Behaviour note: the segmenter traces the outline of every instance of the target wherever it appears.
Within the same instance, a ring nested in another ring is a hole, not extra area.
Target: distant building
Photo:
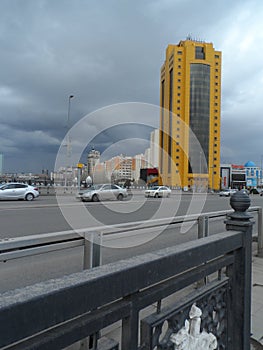
[[[0,175],[4,174],[3,173],[3,158],[4,158],[3,154],[0,154]]]
[[[199,186],[205,188],[219,189],[220,185],[220,126],[221,104],[221,52],[214,49],[213,44],[193,40],[189,38],[184,41],[180,41],[178,45],[167,45],[165,63],[161,66],[160,87],[160,105],[162,109],[160,119],[160,143],[159,171],[164,184],[171,186],[190,187]],[[201,146],[201,152],[192,141],[189,130],[193,132]],[[204,161],[201,157],[202,151],[204,155]]]
[[[150,135],[150,147],[145,150],[144,157],[145,161],[145,165],[144,165],[139,168],[146,168],[144,167],[151,168],[158,168],[159,166],[159,138],[160,130],[158,129],[156,129],[152,131]],[[138,171],[137,176],[139,173]]]
[[[157,129],[153,131],[152,130],[150,137],[150,157],[149,162],[152,168],[153,167],[158,167],[159,165],[159,137],[160,131],[161,130]]]
[[[234,188],[238,189],[245,188],[247,184],[246,175],[246,171],[244,165],[230,164],[222,164],[220,168],[221,178],[221,188],[224,189],[230,188]]]
[[[221,182],[221,189],[232,188],[255,188],[261,186],[262,180],[262,172],[260,168],[252,161],[247,161],[244,165],[230,164],[223,164],[220,166]]]
[[[87,159],[87,167],[88,175],[92,176],[94,173],[95,167],[97,163],[98,165],[100,158],[100,152],[95,150],[96,149],[92,149],[88,154]]]
[[[151,149],[149,148],[147,148],[144,153],[144,155],[145,161],[148,167],[151,167]]]
[[[137,155],[136,154],[133,158],[133,178],[137,183],[140,178],[140,170],[145,167],[147,163],[145,155],[141,154]]]
[[[101,163],[99,162],[95,164],[93,175],[93,183],[110,182],[125,183],[127,179],[127,181],[133,182],[133,181],[137,182],[140,178],[140,169],[146,167],[147,163],[145,160],[145,154],[139,154],[132,157],[130,156],[126,156],[121,154],[105,161]]]
[[[120,161],[117,167],[118,173],[119,178],[122,179],[132,180],[133,176],[133,158],[131,157],[120,156]]]
[[[262,171],[259,166],[258,168],[255,163],[251,161],[249,161],[243,166],[245,167],[246,175],[246,183],[247,187],[257,187],[262,185]]]

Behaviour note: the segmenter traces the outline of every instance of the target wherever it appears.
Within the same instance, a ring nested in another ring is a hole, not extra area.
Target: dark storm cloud
[[[148,125],[136,124],[137,123],[125,124],[121,124],[120,124],[106,129],[99,133],[90,141],[85,150],[84,155],[84,160],[88,152],[93,148],[103,153],[105,148],[112,148],[111,157],[116,156],[120,154],[125,154],[131,156],[141,152],[145,149],[149,147],[150,134],[154,129]],[[119,147],[114,148],[114,150],[112,146],[115,144],[119,144]],[[128,140],[131,140],[128,146],[124,147]]]
[[[189,34],[194,38],[214,43],[215,48],[223,52],[222,103],[222,157],[232,162],[245,162],[248,158],[257,162],[262,145],[261,137],[248,142],[242,151],[240,145],[245,134],[241,128],[253,131],[253,125],[257,125],[257,130],[262,129],[262,87],[263,81],[262,54],[262,19],[263,6],[260,0],[254,1],[204,1],[154,0],[150,1],[106,0],[97,1],[79,0],[72,1],[64,0],[57,1],[45,0],[2,0],[0,16],[0,41],[1,45],[0,66],[0,152],[5,156],[4,171],[40,171],[43,166],[52,169],[57,150],[60,145],[67,130],[68,96],[72,94],[76,97],[71,100],[70,127],[87,114],[99,108],[112,104],[132,101],[159,104],[159,72],[165,56],[165,49],[168,43],[177,43]],[[108,140],[101,139],[101,149],[109,144]],[[96,125],[90,125],[96,137]],[[234,128],[235,136],[231,137]]]

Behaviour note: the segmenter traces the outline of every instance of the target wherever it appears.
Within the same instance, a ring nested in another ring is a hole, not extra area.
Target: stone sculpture
[[[185,326],[180,329],[177,333],[173,333],[170,338],[171,341],[174,345],[174,350],[213,350],[217,348],[217,339],[212,333],[208,333],[205,331],[200,332],[202,310],[193,304],[189,313],[189,320],[185,320]]]

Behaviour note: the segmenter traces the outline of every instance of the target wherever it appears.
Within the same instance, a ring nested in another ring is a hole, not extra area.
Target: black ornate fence
[[[174,339],[192,332],[195,337],[208,334],[217,344],[214,349],[248,350],[250,345],[251,281],[251,258],[252,224],[246,212],[247,204],[241,194],[236,196],[239,205],[232,203],[236,210],[226,221],[226,232],[117,262],[27,287],[2,294],[0,302],[0,349],[61,349],[89,336],[88,349],[110,349],[137,350],[176,349]],[[123,324],[118,339],[110,340],[100,337],[104,328],[120,320]],[[144,318],[140,317],[140,312],[156,302],[156,311]],[[191,317],[189,313],[194,305],[201,311],[202,315]],[[170,298],[169,305],[163,306],[166,297]],[[190,319],[190,332],[187,326],[186,319]],[[199,335],[198,326],[194,328],[193,322],[199,323]]]

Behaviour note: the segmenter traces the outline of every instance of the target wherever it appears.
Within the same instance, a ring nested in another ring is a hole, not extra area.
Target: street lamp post
[[[67,144],[67,157],[70,158],[71,150],[71,145],[69,132],[70,128],[70,111],[71,103],[71,99],[74,98],[74,95],[70,95],[68,98],[68,107],[67,124],[68,137]]]
[[[263,155],[261,155],[260,164],[260,177],[259,175],[260,179],[260,188],[262,188],[262,177],[263,179],[262,174],[262,165]]]
[[[74,95],[69,95],[68,98],[68,104],[67,121],[67,142],[66,146],[67,150],[67,163],[65,171],[65,188],[67,185],[67,175],[68,169],[70,166],[69,161],[71,154],[71,143],[69,131],[70,129],[70,115],[71,99],[74,98]]]

